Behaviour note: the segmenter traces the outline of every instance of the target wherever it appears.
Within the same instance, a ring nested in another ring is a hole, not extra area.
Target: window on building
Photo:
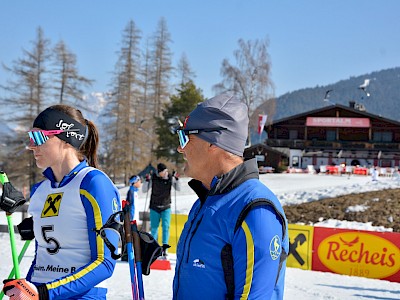
[[[335,141],[336,139],[336,131],[334,130],[327,130],[326,135],[326,140],[329,141]]]
[[[289,139],[293,140],[294,139],[298,139],[298,131],[296,130],[290,130],[289,133]]]
[[[393,140],[393,133],[391,132],[374,132],[373,135],[373,141],[378,142],[392,142]]]

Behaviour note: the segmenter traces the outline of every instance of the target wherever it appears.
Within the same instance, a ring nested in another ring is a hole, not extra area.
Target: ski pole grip
[[[124,218],[124,227],[125,239],[126,243],[132,242],[132,236],[130,224],[130,215],[129,211],[125,213]]]
[[[2,185],[3,185],[8,182],[9,182],[8,178],[5,172],[4,171],[0,171],[0,181]]]
[[[141,262],[142,260],[141,248],[140,243],[140,239],[138,230],[136,222],[136,220],[133,220],[131,224],[133,239],[134,251],[135,255],[135,259],[137,262]]]

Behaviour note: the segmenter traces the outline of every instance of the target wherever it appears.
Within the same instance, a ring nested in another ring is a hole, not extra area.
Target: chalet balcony
[[[396,142],[392,142],[354,141],[333,141],[311,140],[302,140],[294,139],[296,140],[282,139],[267,139],[266,144],[271,147],[282,147],[294,149],[334,149],[339,150],[343,149],[354,150],[376,150],[387,151],[400,150],[400,143]]]

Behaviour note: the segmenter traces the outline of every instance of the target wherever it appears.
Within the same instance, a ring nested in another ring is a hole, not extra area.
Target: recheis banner
[[[306,226],[289,224],[289,235],[290,243],[289,254],[287,262],[287,267],[294,267],[303,269],[337,273],[346,275],[380,279],[396,282],[400,282],[400,234],[389,232],[378,232]]]
[[[313,257],[312,270],[325,271],[354,276],[358,276],[400,282],[400,234],[388,232],[361,231],[316,227],[314,229],[313,250],[314,248]]]

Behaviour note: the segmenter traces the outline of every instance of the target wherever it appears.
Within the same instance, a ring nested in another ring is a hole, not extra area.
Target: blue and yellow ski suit
[[[193,180],[188,184],[195,190],[199,198],[192,207],[178,243],[177,254],[177,260],[173,285],[173,299],[282,299],[283,295],[286,257],[289,249],[287,222],[282,208],[276,196],[263,184],[258,180],[258,171],[255,160],[253,159],[243,163],[219,178],[215,177],[211,185],[211,190],[207,190],[199,181]]]

